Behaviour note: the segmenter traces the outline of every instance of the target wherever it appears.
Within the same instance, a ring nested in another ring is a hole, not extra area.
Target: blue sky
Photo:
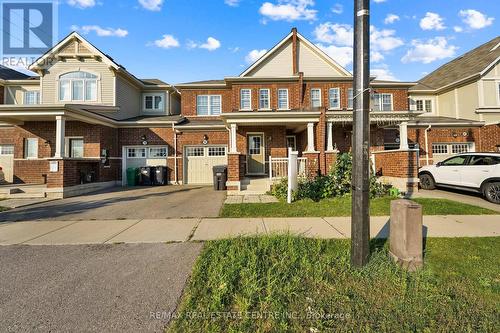
[[[144,0],[61,0],[59,8],[59,38],[63,37],[73,29],[77,29],[94,44],[140,78],[158,78],[171,83],[220,78],[239,75],[246,67],[250,61],[273,46],[296,25],[299,32],[326,51],[351,71],[353,1],[295,0]],[[473,1],[451,0],[374,0],[371,4],[372,44],[372,72],[382,78],[412,81],[416,80],[451,59],[499,35],[500,7],[497,0],[477,0]]]

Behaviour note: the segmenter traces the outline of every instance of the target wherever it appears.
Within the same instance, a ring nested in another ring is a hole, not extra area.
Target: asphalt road
[[[174,312],[193,264],[203,245],[199,243],[178,243],[176,244],[133,245],[59,246],[16,246],[0,247],[0,332],[161,332],[171,318],[167,314]]]
[[[62,220],[66,221],[77,220],[139,219],[191,218],[204,217],[217,217],[225,199],[226,191],[214,191],[211,187],[195,186],[164,186],[162,187],[145,187],[123,188],[119,187],[103,192],[47,202],[15,209],[0,213],[0,222],[11,221],[52,220]]]

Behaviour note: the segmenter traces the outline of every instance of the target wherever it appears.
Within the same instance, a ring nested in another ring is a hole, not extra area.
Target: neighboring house
[[[420,147],[420,165],[436,163],[454,154],[464,152],[485,152],[500,151],[500,36],[492,40],[442,66],[419,81],[414,87],[410,88],[411,109],[425,112],[420,117],[409,123],[409,136],[412,142],[418,143]]]

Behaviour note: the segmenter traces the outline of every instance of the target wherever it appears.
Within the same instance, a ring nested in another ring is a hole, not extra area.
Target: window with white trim
[[[499,106],[500,104],[500,82],[497,82],[497,99]]]
[[[252,109],[251,98],[251,89],[241,89],[240,92],[240,109],[243,110],[250,110]]]
[[[205,154],[204,149],[205,151],[204,147],[187,147],[186,150],[186,155],[189,157],[203,157]]]
[[[287,148],[292,148],[293,151],[297,151],[296,136],[294,135],[288,135],[290,136],[286,136],[287,146]]]
[[[24,96],[24,104],[27,105],[35,105],[40,104],[40,91],[36,90],[32,90],[34,91],[25,91]]]
[[[143,110],[146,111],[164,111],[164,94],[162,93],[145,93],[147,94],[143,94]]]
[[[353,109],[353,98],[354,100],[353,93],[353,88],[348,88],[348,109]]]
[[[267,110],[270,109],[270,89],[260,89],[259,92],[259,109],[263,110]]]
[[[226,156],[226,147],[209,147],[208,150],[208,156],[213,157]]]
[[[278,89],[278,109],[282,110],[286,110],[289,109],[289,104],[288,89]]]
[[[473,152],[475,151],[474,144],[475,143],[433,143],[432,145],[432,149],[433,155],[449,155],[456,154]]]
[[[38,138],[26,138],[24,141],[24,158],[27,159],[34,159],[38,158]]]
[[[0,156],[14,155],[14,146],[12,145],[0,145]]]
[[[419,111],[432,112],[432,100],[428,99],[419,99],[415,100],[415,105],[416,111]]]
[[[311,89],[311,107],[316,108],[317,108],[322,106],[321,99],[321,89]]]
[[[392,101],[392,94],[380,93],[376,93],[372,95],[372,110],[375,111],[391,111],[393,110]]]
[[[83,158],[84,156],[84,142],[83,138],[68,138],[68,156],[71,158]]]
[[[97,84],[98,76],[87,72],[79,71],[64,74],[59,77],[59,101],[97,101]]]
[[[329,108],[332,109],[336,109],[340,108],[340,89],[338,88],[330,88],[329,91]]]
[[[140,148],[127,148],[127,157],[130,158],[146,158],[146,148],[142,148],[142,147]]]
[[[197,116],[215,116],[221,114],[222,104],[221,100],[221,95],[197,95]]]
[[[149,148],[149,158],[160,158],[167,157],[168,151],[167,152],[167,147],[153,147]]]

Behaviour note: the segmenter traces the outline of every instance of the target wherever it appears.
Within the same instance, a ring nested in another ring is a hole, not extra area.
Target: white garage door
[[[191,184],[213,184],[213,166],[220,165],[227,165],[227,146],[191,146],[185,148],[185,174],[188,176],[184,183]]]
[[[137,168],[149,166],[167,166],[167,161],[168,151],[167,147],[163,146],[143,146],[139,147],[125,147],[126,161],[124,167],[125,171],[128,168]]]
[[[5,183],[13,183],[13,175],[14,153],[14,145],[0,145],[0,184]]]

